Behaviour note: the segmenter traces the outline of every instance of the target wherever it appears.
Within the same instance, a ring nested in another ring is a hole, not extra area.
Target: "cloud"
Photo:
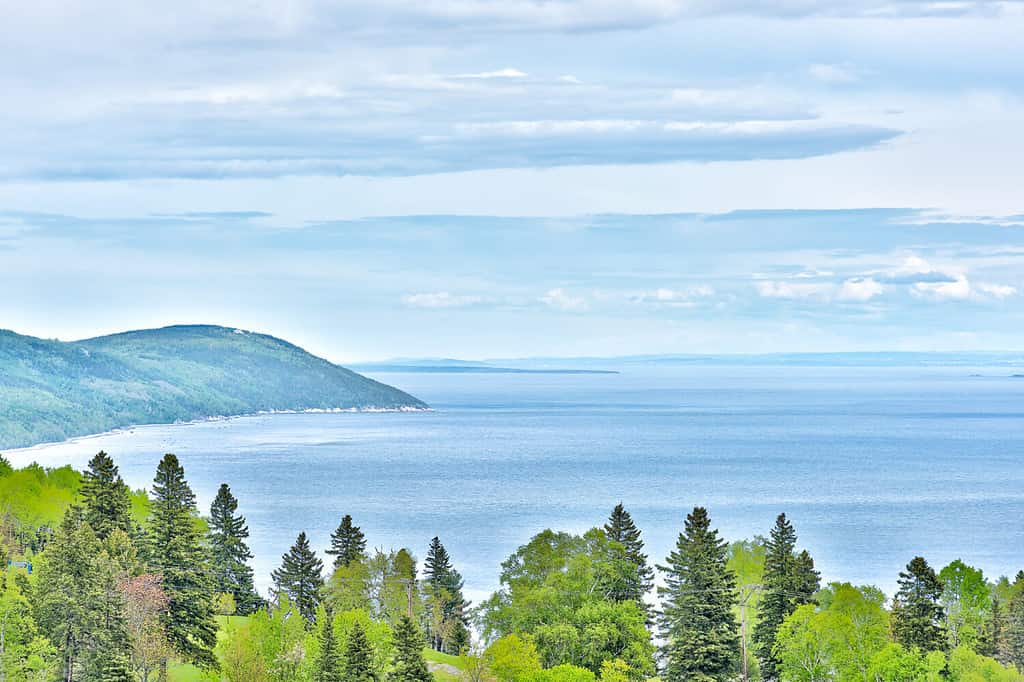
[[[589,306],[584,297],[571,295],[562,288],[553,288],[540,298],[541,302],[554,309],[570,312],[578,312],[587,310]]]
[[[933,267],[929,262],[917,255],[911,255],[906,257],[900,266],[887,272],[878,274],[878,279],[890,284],[956,284],[963,275],[959,269],[948,267]]]
[[[855,69],[848,65],[836,64],[813,64],[808,69],[809,75],[814,79],[821,82],[829,84],[847,84],[856,82],[860,79],[859,75]]]
[[[911,290],[915,295],[936,300],[965,300],[971,297],[972,289],[970,283],[965,275],[958,275],[953,281],[935,282],[920,281],[914,284]]]
[[[482,297],[470,295],[454,295],[446,291],[440,292],[418,293],[406,295],[401,299],[406,306],[431,309],[454,308],[471,306],[482,302]]]
[[[1000,300],[1016,295],[1018,291],[1016,287],[1008,285],[985,283],[981,283],[976,287],[981,293],[986,294]]]
[[[716,291],[712,286],[704,284],[690,286],[682,289],[662,287],[633,296],[632,300],[638,303],[650,304],[669,307],[695,307],[701,299],[708,299],[716,295]]]
[[[517,69],[511,68],[503,68],[505,69],[475,73],[460,74],[452,76],[452,78],[461,79],[493,79],[497,78],[504,79],[509,79],[526,78],[528,74]]]
[[[767,280],[754,283],[760,296],[765,298],[788,299],[805,299],[829,295],[834,288],[834,284],[823,282],[794,282],[779,280]]]
[[[837,296],[838,299],[846,301],[866,302],[877,296],[881,295],[884,291],[883,285],[869,277],[867,278],[853,278],[845,280],[840,287]]]

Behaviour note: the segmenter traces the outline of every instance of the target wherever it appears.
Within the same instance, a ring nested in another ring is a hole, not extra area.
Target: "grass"
[[[463,664],[461,659],[457,656],[438,652],[432,649],[426,648],[424,651],[424,657],[429,664],[431,663],[451,666],[462,671]],[[460,678],[444,669],[438,669],[433,671],[434,678],[440,682],[454,682]]]
[[[186,663],[177,662],[168,665],[168,682],[206,682],[210,679],[209,675],[193,665]],[[218,641],[226,637],[226,628],[229,621],[233,625],[240,625],[248,622],[249,616],[215,616],[218,626]]]

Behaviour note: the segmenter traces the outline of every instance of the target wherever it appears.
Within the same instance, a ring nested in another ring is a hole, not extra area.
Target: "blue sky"
[[[5,10],[0,81],[4,109],[0,143],[0,327],[61,339],[177,322],[215,322],[275,333],[339,361],[400,355],[493,356],[892,349],[1018,349],[1024,311],[1024,134],[1024,4],[1018,2],[569,0],[309,0],[131,5],[103,1],[21,4]]]

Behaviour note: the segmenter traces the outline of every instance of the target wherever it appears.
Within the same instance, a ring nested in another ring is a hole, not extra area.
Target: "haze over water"
[[[258,587],[265,592],[272,570],[302,529],[321,550],[343,514],[352,514],[373,547],[410,547],[421,560],[430,537],[439,534],[466,580],[467,594],[476,601],[496,587],[500,562],[542,528],[578,531],[603,523],[612,506],[621,500],[643,530],[651,560],[662,562],[693,505],[708,506],[713,522],[729,541],[767,533],[777,513],[787,512],[825,579],[877,584],[891,595],[898,571],[917,553],[938,567],[958,557],[985,570],[989,577],[1016,572],[1024,563],[1024,383],[1006,368],[659,367],[631,368],[618,375],[463,374],[382,374],[374,376],[430,402],[435,412],[271,415],[185,425],[155,426],[6,453],[13,464],[84,465],[100,448],[111,454],[131,487],[149,487],[160,456],[176,452],[205,513],[220,482],[229,483],[249,524]]]

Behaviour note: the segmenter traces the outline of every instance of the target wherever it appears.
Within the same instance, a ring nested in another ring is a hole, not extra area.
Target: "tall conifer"
[[[195,497],[185,479],[184,471],[175,455],[167,453],[161,461],[154,480],[152,510],[149,526],[149,554],[152,571],[162,575],[162,585],[169,599],[168,609],[163,619],[168,640],[177,652],[186,660],[200,666],[215,666],[216,624],[214,619],[213,590],[197,524]]]
[[[414,623],[408,616],[402,616],[394,631],[395,652],[392,671],[388,675],[389,682],[433,682],[433,677],[429,671],[422,652],[424,641],[423,637]]]
[[[271,573],[277,592],[285,594],[308,623],[315,621],[316,611],[321,599],[324,582],[322,574],[323,564],[310,547],[305,532],[300,532],[295,542],[288,552],[282,556],[282,566]]]
[[[331,548],[325,552],[335,557],[333,565],[335,569],[346,567],[352,564],[366,559],[366,539],[360,528],[354,525],[351,516],[346,514],[342,519],[338,527],[331,535]]]
[[[231,594],[234,599],[238,615],[249,615],[259,608],[262,602],[253,585],[253,571],[248,562],[252,555],[245,541],[249,536],[245,518],[237,513],[238,503],[227,484],[221,484],[210,510],[210,523],[211,567],[214,579],[215,592]]]
[[[733,608],[737,604],[736,578],[727,567],[727,545],[710,526],[710,520],[705,508],[697,507],[687,516],[684,532],[679,535],[676,546],[661,569],[665,574],[666,587],[660,588],[663,607],[659,622],[664,640],[664,672],[661,677],[667,682],[723,682],[735,676],[740,653],[740,638]]]
[[[354,622],[347,639],[345,652],[344,673],[343,678],[345,682],[376,682],[377,676],[373,668],[373,651],[360,622]]]
[[[340,653],[335,635],[333,612],[328,608],[320,628],[320,653],[316,666],[314,677],[314,682],[342,682],[342,667]]]
[[[649,605],[644,601],[644,597],[654,586],[654,570],[648,563],[648,556],[643,552],[644,546],[640,531],[628,513],[620,502],[614,508],[604,528],[605,534],[610,540],[622,544],[626,551],[626,556],[629,561],[636,565],[638,582],[623,594],[614,596],[621,601],[629,600],[635,601],[645,612],[649,612]]]
[[[105,452],[101,451],[90,460],[87,468],[83,473],[83,483],[80,491],[85,509],[85,519],[99,539],[103,540],[116,528],[130,534],[133,530],[130,515],[131,505],[129,491],[119,474],[118,468]]]
[[[946,646],[946,636],[944,626],[944,611],[941,601],[943,586],[935,572],[923,557],[915,557],[899,575],[898,590],[893,600],[892,617],[892,627],[894,639],[908,649],[916,648],[923,652],[938,651],[944,650]]]
[[[429,597],[440,610],[441,620],[448,625],[447,629],[452,635],[468,625],[468,603],[462,594],[463,580],[461,575],[452,565],[449,554],[436,535],[431,541],[424,564],[424,579],[425,589]],[[431,646],[438,651],[449,650],[449,653],[458,653],[450,636],[434,630],[430,635]]]

